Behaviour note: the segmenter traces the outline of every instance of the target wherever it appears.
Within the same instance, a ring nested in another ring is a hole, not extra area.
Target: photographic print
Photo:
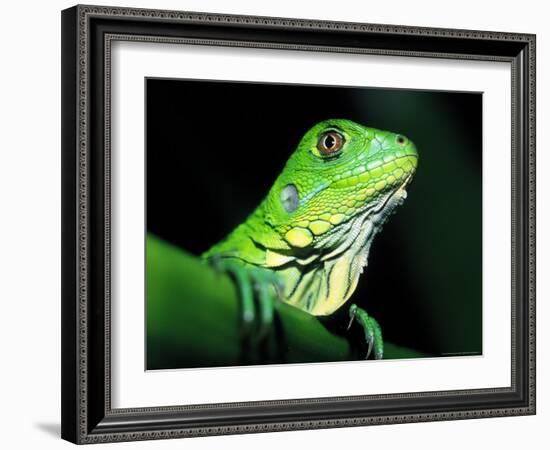
[[[465,356],[482,355],[482,93],[456,92],[377,88],[152,78],[146,78],[146,366],[147,370],[273,364]]]

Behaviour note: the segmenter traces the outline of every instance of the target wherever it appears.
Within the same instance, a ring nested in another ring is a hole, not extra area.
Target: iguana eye
[[[317,149],[321,156],[332,156],[338,153],[342,148],[345,142],[344,136],[338,132],[334,131],[328,131],[320,135],[317,145]]]

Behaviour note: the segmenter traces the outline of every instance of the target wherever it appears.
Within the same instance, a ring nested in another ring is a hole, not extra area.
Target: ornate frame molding
[[[89,6],[77,6],[63,12],[63,246],[63,363],[62,436],[75,443],[88,443],[351,426],[535,414],[535,35],[523,34],[261,17]],[[117,40],[245,47],[441,58],[503,61],[512,63],[512,150],[513,156],[512,275],[512,386],[507,388],[350,397],[137,409],[112,409],[110,399],[110,91],[111,43]],[[314,404],[317,412],[326,410],[326,417],[302,420],[298,418],[266,421],[225,423],[208,413],[213,410],[235,410],[238,416],[246,408],[272,409],[281,418],[285,407],[311,408]],[[389,399],[400,400],[412,412],[387,414],[380,406],[362,414],[335,416],[327,405],[359,400],[376,404]],[[153,23],[181,30],[181,37],[154,35],[124,30],[129,23],[145,29]],[[349,33],[371,42],[372,46],[344,46]],[[228,32],[232,29],[245,29],[256,40],[234,39]],[[100,167],[90,164],[92,146],[103,151]],[[211,425],[198,425],[186,416],[191,410],[203,419],[211,418]],[[464,403],[462,407],[450,405],[446,410],[436,399],[454,398]],[[418,400],[433,399],[437,407],[423,411]],[[102,307],[102,324],[92,320],[90,314]],[[99,128],[92,110],[97,111],[100,105],[104,122]],[[187,26],[193,26],[201,36],[185,36]],[[103,365],[94,355],[98,345],[102,346]],[[102,391],[101,402],[90,401],[98,390]],[[279,41],[264,40],[261,30]],[[93,302],[99,290],[103,303]],[[102,229],[102,240],[91,237]],[[311,29],[322,33],[312,40]],[[404,41],[401,49],[395,38]],[[226,37],[213,36],[227,31]]]

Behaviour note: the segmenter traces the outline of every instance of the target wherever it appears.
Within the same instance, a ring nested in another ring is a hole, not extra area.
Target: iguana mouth
[[[407,197],[407,193],[406,189],[413,176],[412,172],[401,185],[389,195],[387,197],[382,203],[382,205],[374,210],[374,214],[372,216],[372,220],[375,226],[380,227],[385,223],[391,214],[395,213],[396,208],[404,203]]]

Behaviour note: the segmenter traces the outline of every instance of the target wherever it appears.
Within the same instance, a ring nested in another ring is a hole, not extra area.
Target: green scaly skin
[[[246,333],[250,331],[250,326],[258,316],[262,325],[258,336],[263,336],[273,317],[273,303],[277,298],[315,316],[328,316],[341,307],[354,292],[360,275],[366,265],[372,240],[393,211],[406,197],[406,189],[416,170],[418,157],[414,144],[402,135],[366,127],[345,119],[334,119],[320,122],[309,130],[303,137],[265,198],[253,213],[223,240],[212,247],[202,256],[218,268],[231,274],[239,287]],[[376,359],[383,357],[383,343],[379,324],[363,310],[352,304],[350,311],[350,326],[354,319],[363,327],[369,348],[367,359],[372,348]],[[318,149],[322,142],[333,144],[334,140],[325,141],[327,134],[342,136],[341,146],[337,152],[326,155]]]

